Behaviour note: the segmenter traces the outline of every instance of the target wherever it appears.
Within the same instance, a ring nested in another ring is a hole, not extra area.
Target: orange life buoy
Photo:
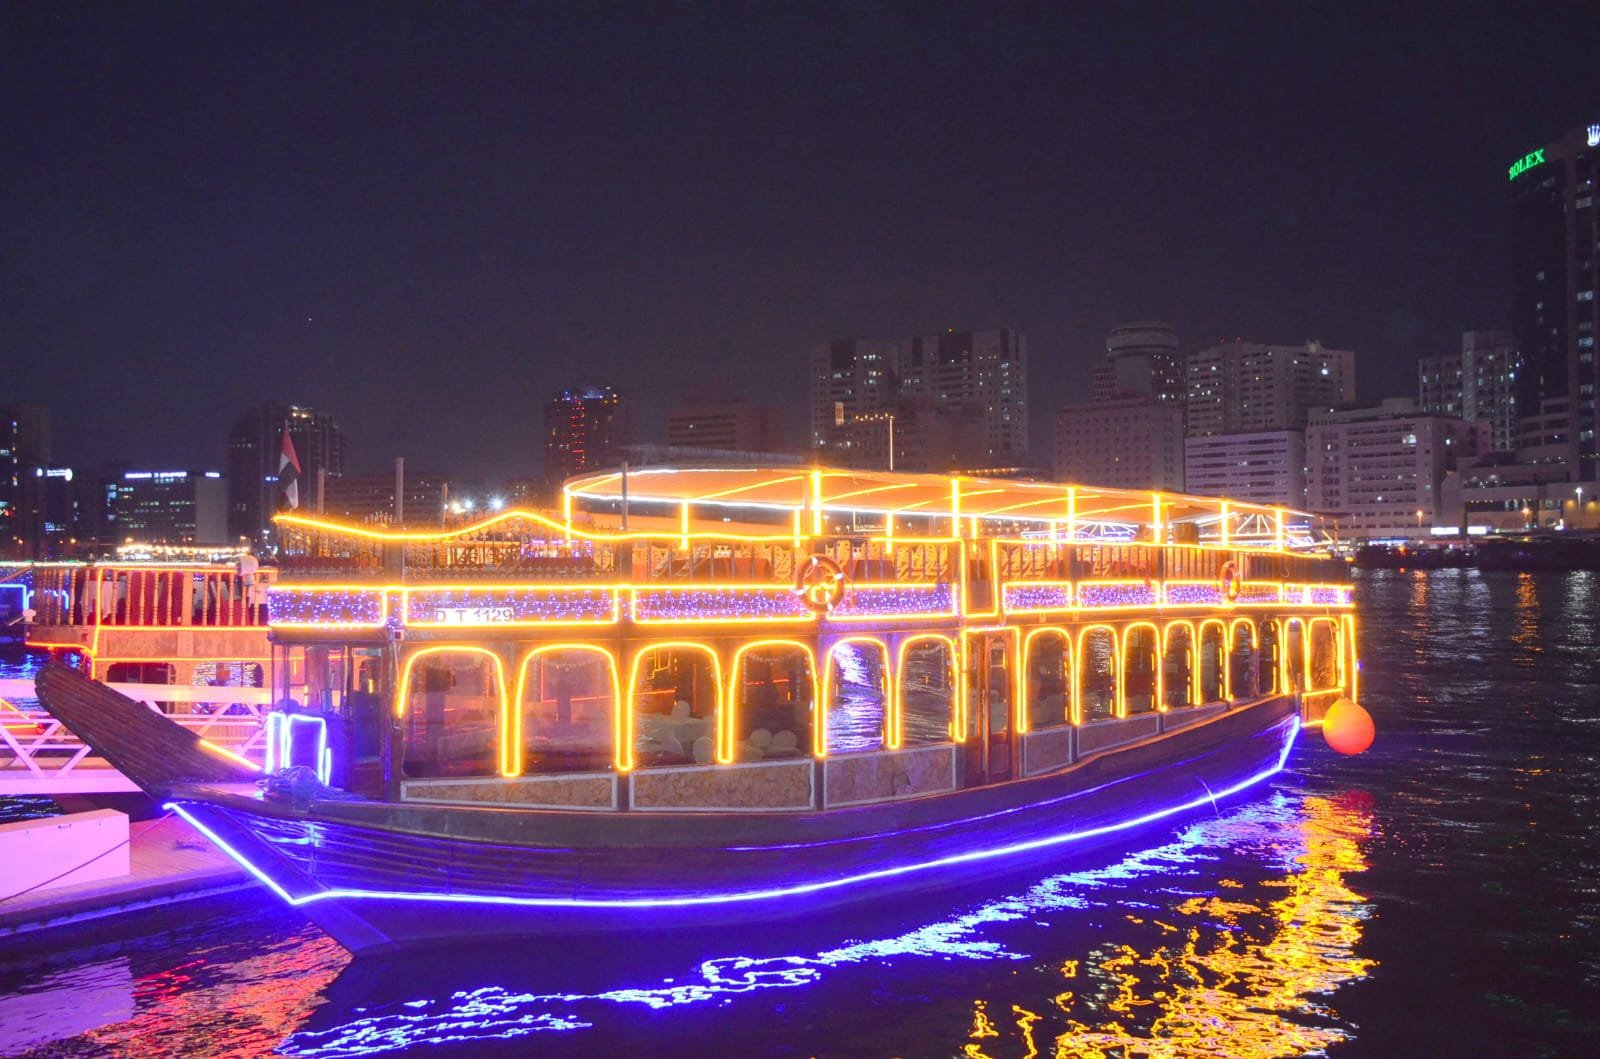
[[[837,562],[827,555],[810,555],[798,565],[793,590],[809,608],[819,614],[831,611],[842,599],[848,587],[846,576]]]
[[[1239,583],[1237,576],[1237,568],[1234,562],[1230,561],[1224,563],[1219,574],[1219,581],[1223,598],[1230,603],[1237,599]]]

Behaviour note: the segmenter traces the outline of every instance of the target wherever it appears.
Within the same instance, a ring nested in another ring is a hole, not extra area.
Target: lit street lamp
[[[1582,515],[1583,511],[1582,502],[1583,490],[1581,486],[1576,488],[1576,506],[1574,514],[1574,528],[1578,529],[1582,529]]]

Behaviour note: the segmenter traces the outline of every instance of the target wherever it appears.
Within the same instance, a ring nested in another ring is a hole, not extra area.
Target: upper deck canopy
[[[570,500],[611,502],[652,503],[811,512],[945,519],[955,517],[1039,524],[1038,528],[1195,523],[1202,527],[1218,525],[1227,517],[1231,537],[1268,536],[1277,532],[1279,522],[1303,513],[1220,498],[1032,481],[789,466],[766,468],[646,468],[628,473],[625,487],[621,472],[605,472],[569,479],[563,489]],[[1271,530],[1251,534],[1242,524],[1251,520]]]

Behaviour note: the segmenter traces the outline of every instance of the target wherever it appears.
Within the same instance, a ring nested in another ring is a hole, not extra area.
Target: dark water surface
[[[1357,759],[1334,756],[1314,733],[1303,739],[1284,774],[1219,814],[1151,834],[1138,852],[905,908],[897,923],[826,918],[803,929],[743,927],[691,937],[479,949],[356,963],[315,928],[256,892],[133,941],[34,953],[0,968],[0,1053],[51,1055],[289,1055],[343,1057],[422,1052],[454,1056],[632,1054],[939,1056],[1592,1056],[1600,1046],[1600,578],[1593,574],[1533,577],[1460,571],[1367,573],[1359,583],[1362,696],[1380,727],[1377,747]]]

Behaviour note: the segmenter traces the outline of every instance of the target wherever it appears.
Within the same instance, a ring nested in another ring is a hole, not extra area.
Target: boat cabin
[[[605,812],[802,811],[904,799],[1045,774],[1268,696],[1296,694],[1313,718],[1339,695],[1355,696],[1354,622],[1346,563],[1306,552],[1305,516],[1287,510],[1201,497],[970,477],[788,468],[653,468],[568,480],[559,512],[508,511],[460,528],[419,530],[358,527],[295,514],[278,518],[280,579],[268,591],[275,699],[289,702],[267,764],[308,763],[333,785],[397,801]]]

